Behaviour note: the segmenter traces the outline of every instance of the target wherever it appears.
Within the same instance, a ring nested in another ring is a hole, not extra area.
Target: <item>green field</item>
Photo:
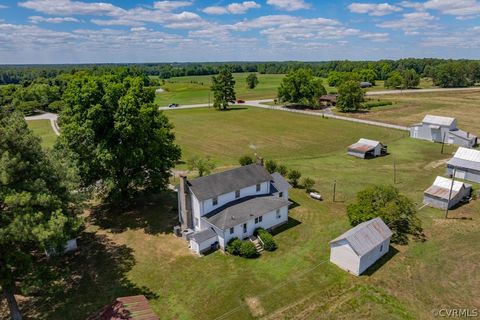
[[[208,103],[212,76],[189,76],[185,77],[179,77],[168,79],[161,87],[166,91],[156,94],[155,103],[160,106],[166,106],[172,103],[176,103],[181,105],[190,104],[197,104]],[[249,73],[235,73],[234,76],[236,83],[235,87],[237,99],[247,100],[268,99],[272,99],[276,98],[278,88],[284,76],[283,74],[258,74],[259,82],[258,86],[254,89],[248,89],[246,86],[246,78]],[[418,88],[434,88],[433,84],[430,78],[423,78]],[[384,81],[377,80],[374,87],[366,89],[369,91],[374,91],[385,90],[384,85]],[[328,86],[326,79],[322,78],[325,87],[328,93],[332,93],[337,92],[337,88]],[[210,96],[211,101],[214,96]]]
[[[397,169],[397,186],[420,205],[423,190],[428,187],[437,175],[444,173],[444,161],[455,148],[447,146],[445,155],[440,153],[440,145],[407,138],[405,132],[335,120],[261,109],[242,108],[223,112],[207,109],[174,110],[165,112],[175,125],[176,136],[184,152],[183,160],[193,155],[211,156],[219,168],[235,166],[239,156],[256,152],[267,159],[274,159],[315,179],[316,187],[325,198],[323,203],[310,199],[303,190],[292,190],[291,199],[295,204],[290,213],[291,220],[284,230],[274,237],[279,246],[278,251],[262,253],[260,258],[251,260],[225,255],[219,252],[200,258],[190,253],[184,241],[173,236],[171,228],[176,224],[175,197],[172,193],[160,196],[161,204],[151,199],[139,207],[122,214],[95,210],[87,216],[88,230],[79,240],[81,250],[60,268],[74,274],[65,280],[58,292],[47,286],[42,294],[25,302],[21,305],[40,319],[83,319],[119,295],[146,294],[153,308],[162,319],[340,319],[434,319],[432,310],[444,307],[471,308],[480,305],[480,276],[478,272],[480,257],[480,205],[478,200],[451,212],[451,217],[463,218],[444,220],[441,210],[425,209],[420,212],[427,238],[427,242],[412,242],[407,246],[393,246],[391,253],[365,275],[357,278],[329,263],[329,241],[349,228],[344,209],[354,198],[356,192],[373,183],[392,183],[394,157]],[[361,137],[378,139],[388,144],[390,155],[372,160],[363,160],[347,156],[346,147]],[[337,202],[332,201],[333,181],[337,181]]]
[[[27,121],[27,123],[29,127],[34,133],[35,134],[41,138],[41,143],[44,148],[51,148],[58,137],[56,135],[52,128],[49,120],[33,120],[31,121]]]
[[[407,126],[421,121],[426,114],[430,114],[453,117],[457,118],[459,128],[480,135],[480,122],[478,116],[480,112],[480,89],[473,91],[439,92],[427,93],[412,93],[380,96],[369,98],[391,101],[395,104],[389,106],[374,108],[367,113],[346,114],[342,114],[364,119],[375,120]]]

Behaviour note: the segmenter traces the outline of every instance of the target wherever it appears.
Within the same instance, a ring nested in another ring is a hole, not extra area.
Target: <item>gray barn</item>
[[[480,183],[480,151],[477,150],[460,147],[456,152],[453,158],[447,162],[447,173],[451,178],[456,168],[455,177],[457,178],[474,182]]]
[[[360,158],[367,159],[376,157],[387,154],[387,146],[383,145],[381,142],[372,140],[366,139],[361,138],[357,143],[353,144],[348,147],[348,154]]]
[[[433,184],[424,192],[424,198],[423,203],[433,207],[446,210],[445,209],[454,207],[460,203],[464,198],[470,197],[472,190],[471,186],[459,181],[454,181],[452,187],[452,179],[450,179],[438,176],[435,180]]]
[[[457,128],[457,122],[455,118],[430,115],[426,115],[422,121],[422,123],[412,125],[410,128],[410,137],[417,139],[426,140],[436,142],[459,145],[459,146],[472,147],[477,144],[477,137],[471,133],[463,131]]]

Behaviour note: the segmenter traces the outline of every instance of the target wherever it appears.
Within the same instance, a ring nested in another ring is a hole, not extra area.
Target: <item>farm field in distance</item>
[[[205,76],[195,76],[177,77],[169,79],[165,79],[165,84],[161,86],[166,91],[156,94],[155,103],[159,106],[167,106],[172,103],[183,104],[207,104],[209,100],[209,95],[211,83],[211,75]],[[248,89],[246,86],[246,78],[249,73],[233,73],[236,83],[235,87],[237,99],[247,100],[268,99],[272,99],[276,98],[278,88],[285,74],[257,74],[259,81],[258,86],[254,89]],[[430,78],[423,78],[418,88],[433,88],[434,86]],[[384,85],[384,81],[378,79],[374,87],[367,89],[367,91],[374,91],[385,90]],[[326,79],[322,78],[326,91],[332,93],[337,92],[337,88],[328,86]],[[211,102],[213,104],[213,96],[210,96]]]
[[[406,246],[395,246],[387,256],[364,276],[354,277],[328,262],[329,254],[328,242],[349,228],[344,208],[353,200],[356,193],[368,185],[393,182],[393,158],[397,168],[397,187],[420,205],[423,192],[437,176],[444,173],[446,161],[457,148],[447,145],[444,154],[440,154],[440,145],[408,138],[406,132],[311,116],[246,107],[223,112],[206,108],[165,111],[174,124],[177,140],[183,151],[183,161],[194,155],[211,156],[219,170],[238,165],[239,156],[256,152],[260,155],[299,170],[316,181],[316,187],[326,200],[320,202],[310,199],[304,190],[296,189],[291,192],[291,199],[294,203],[289,224],[274,237],[279,247],[275,252],[264,252],[260,258],[249,260],[216,252],[202,258],[193,255],[182,240],[173,236],[171,229],[176,222],[176,200],[173,194],[161,195],[162,205],[147,200],[140,206],[123,214],[95,211],[86,215],[88,223],[87,233],[79,240],[83,247],[66,265],[75,273],[75,284],[56,294],[46,290],[46,296],[33,298],[22,305],[45,319],[84,318],[118,295],[145,294],[156,313],[164,319],[318,319],[434,319],[432,309],[447,307],[472,308],[480,304],[480,278],[477,271],[480,258],[480,205],[478,200],[450,212],[451,216],[462,219],[443,220],[443,211],[427,208],[419,212],[427,238],[427,242],[412,242]],[[380,140],[388,145],[390,155],[372,160],[363,160],[347,156],[346,147],[361,137]],[[332,202],[333,181],[337,181],[337,202]]]
[[[392,101],[393,105],[382,107],[374,108],[365,113],[347,114],[340,113],[342,115],[371,120],[375,120],[389,123],[407,126],[421,121],[426,114],[432,114],[457,118],[459,128],[480,135],[480,123],[478,115],[480,114],[480,88],[474,91],[440,92],[401,94],[378,96],[373,96],[369,99]]]

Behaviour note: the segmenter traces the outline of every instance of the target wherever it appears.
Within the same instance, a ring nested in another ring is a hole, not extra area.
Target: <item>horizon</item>
[[[93,1],[49,0],[0,1],[0,65],[114,64],[248,62],[317,62],[342,60],[357,61],[397,60],[408,58],[463,59],[478,59],[480,46],[480,2],[476,0],[444,1],[440,0],[412,1],[351,1],[343,0],[334,2],[305,0],[209,1],[205,0],[135,1],[127,3],[117,0]]]

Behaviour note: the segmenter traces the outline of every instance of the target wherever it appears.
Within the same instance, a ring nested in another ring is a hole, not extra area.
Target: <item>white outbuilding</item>
[[[480,183],[480,151],[473,149],[463,148],[465,147],[460,147],[456,152],[453,158],[447,162],[447,173],[451,178],[455,174],[456,178],[470,181]]]
[[[436,208],[443,209],[451,208],[457,205],[465,198],[470,197],[472,190],[472,186],[459,181],[453,181],[450,179],[438,176],[435,180],[433,184],[424,192],[424,198],[423,203]]]
[[[389,246],[392,233],[391,231],[381,218],[377,217],[368,221],[361,223],[330,242],[331,253],[330,256],[330,261],[345,270],[357,276],[361,274],[389,251]]]
[[[348,154],[360,158],[365,159],[377,157],[383,155],[387,154],[387,146],[383,145],[381,142],[362,138],[357,142],[349,146],[348,149]]]

